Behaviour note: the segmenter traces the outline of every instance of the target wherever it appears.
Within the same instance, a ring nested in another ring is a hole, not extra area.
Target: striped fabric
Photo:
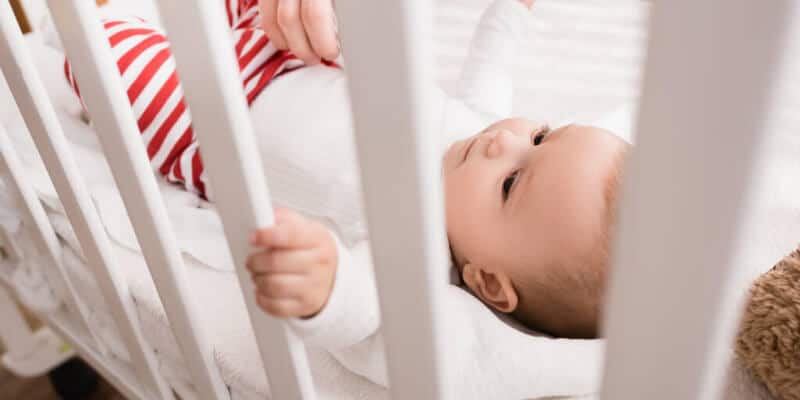
[[[190,113],[186,106],[172,55],[165,34],[158,28],[138,17],[104,20],[104,27],[136,118],[152,166],[170,182],[177,183],[207,199],[211,197],[197,141],[192,129]],[[288,52],[275,49],[259,26],[260,22],[257,0],[224,0],[228,21],[234,41],[236,54],[247,101],[250,105],[273,78],[304,65],[301,61]],[[64,70],[70,85],[80,98],[79,86],[66,60]]]

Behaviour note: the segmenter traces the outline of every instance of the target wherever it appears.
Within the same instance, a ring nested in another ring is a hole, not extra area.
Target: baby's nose
[[[514,135],[511,131],[505,130],[496,131],[489,140],[489,143],[486,149],[486,154],[487,158],[493,158],[501,156],[506,149],[508,148],[510,141],[514,139]]]

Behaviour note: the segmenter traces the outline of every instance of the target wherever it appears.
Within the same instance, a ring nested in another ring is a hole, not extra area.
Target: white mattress
[[[646,18],[646,5],[637,1],[626,1],[597,3],[572,0],[540,3],[529,54],[524,54],[520,61],[515,107],[518,113],[548,120],[578,119],[590,120],[623,104],[635,101]],[[739,257],[748,279],[763,271],[795,245],[800,237],[800,208],[796,205],[800,190],[796,184],[800,175],[800,137],[791,132],[800,132],[800,90],[797,84],[787,80],[779,109],[770,128],[775,133],[764,148],[758,195],[753,198],[747,212],[750,219]],[[236,398],[264,398],[267,390],[264,374],[252,365],[259,365],[255,343],[246,322],[247,317],[235,277],[229,270],[230,260],[213,251],[208,254],[185,254],[189,287],[197,288],[202,321],[212,341],[223,376]],[[60,56],[32,36],[29,41],[69,139],[73,142],[77,158],[101,211],[104,222],[115,235],[127,228],[125,213],[106,200],[116,196],[107,168],[99,155],[94,133],[77,118],[78,107],[62,77]],[[147,338],[157,350],[164,374],[184,397],[191,398],[191,393],[181,390],[189,380],[142,257],[125,238],[112,236],[116,260],[134,298]],[[447,87],[455,75],[466,50],[466,43],[485,0],[438,0],[437,5],[435,39],[442,83]],[[126,358],[108,312],[91,276],[72,250],[67,250],[65,260],[81,292],[91,298],[92,321],[114,354]],[[321,398],[385,398],[384,390],[352,374],[345,376],[321,374],[314,376]],[[0,120],[9,131],[24,162],[31,168],[33,181],[46,193],[47,180],[36,172],[36,158],[19,118],[6,111],[14,109],[3,104],[8,98],[0,84]],[[196,198],[170,186],[162,185],[163,192],[174,223],[186,220],[186,212],[210,213]],[[52,221],[65,241],[65,249],[75,248],[68,224],[53,199],[44,196],[43,201],[53,208]],[[749,394],[752,389],[737,378],[729,388],[731,399],[762,398],[763,394]],[[311,358],[322,365],[316,370],[329,371],[324,364],[336,362],[324,354],[313,354]],[[183,223],[176,223],[179,240],[189,237],[181,234],[196,229]],[[346,390],[358,386],[358,393]]]

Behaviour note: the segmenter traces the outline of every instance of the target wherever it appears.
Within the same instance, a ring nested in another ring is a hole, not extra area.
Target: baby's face
[[[501,271],[513,280],[542,278],[541,266],[552,265],[566,254],[585,254],[587,248],[596,244],[597,235],[603,227],[606,211],[604,193],[606,180],[615,164],[614,160],[624,143],[611,133],[597,128],[575,125],[558,128],[541,137],[542,125],[523,119],[509,119],[495,123],[473,137],[454,143],[448,150],[443,161],[445,180],[447,229],[450,243],[459,264],[470,263]]]

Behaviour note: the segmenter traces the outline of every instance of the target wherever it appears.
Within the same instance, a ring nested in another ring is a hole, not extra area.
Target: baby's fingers
[[[338,56],[339,50],[335,15],[331,1],[323,0],[303,0],[301,7],[301,16],[311,45],[316,54],[327,60],[333,60]]]
[[[296,318],[303,317],[306,315],[304,307],[299,300],[291,299],[274,299],[259,295],[257,298],[257,303],[263,311],[277,318]]]
[[[258,229],[251,238],[251,244],[269,248],[305,248],[312,247],[318,244],[321,236],[325,232],[317,224],[294,212],[284,209],[280,209],[275,211],[275,225],[268,228]]]
[[[318,264],[320,256],[313,249],[293,250],[275,250],[262,251],[251,255],[248,260],[247,266],[251,273],[255,275],[266,273],[294,273],[298,274],[306,272],[310,266]]]
[[[304,292],[308,290],[309,282],[307,276],[292,274],[265,274],[254,277],[254,282],[259,296],[275,299],[294,299],[298,300],[302,298]]]
[[[275,47],[282,50],[288,49],[288,43],[283,34],[277,22],[277,9],[279,0],[260,0],[259,3],[262,26]]]
[[[281,0],[278,5],[277,10],[277,23],[283,33],[291,52],[308,64],[314,64],[319,62],[319,58],[315,53],[310,43],[302,20],[300,6],[300,0]]]
[[[531,9],[533,6],[535,2],[535,0],[520,0],[527,8]]]

